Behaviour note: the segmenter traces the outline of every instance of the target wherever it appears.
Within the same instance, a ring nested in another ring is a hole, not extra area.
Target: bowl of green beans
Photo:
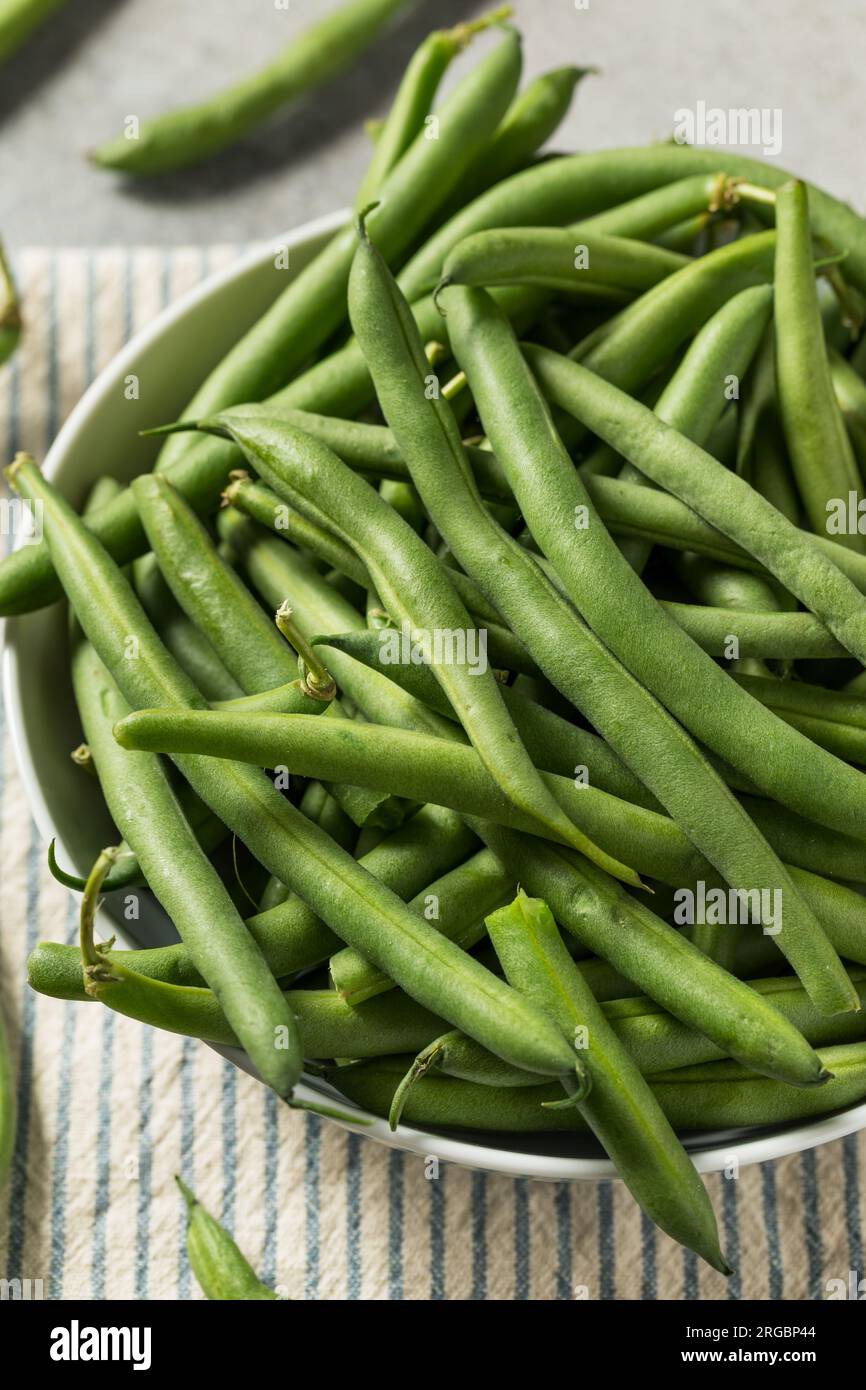
[[[7,476],[44,531],[0,566],[0,612],[10,617],[4,684],[18,759],[57,874],[82,894],[80,946],[41,943],[29,960],[32,985],[226,1048],[286,1100],[406,1150],[493,1171],[560,1180],[620,1176],[656,1224],[718,1268],[726,1268],[701,1173],[789,1154],[858,1130],[866,1121],[866,859],[861,828],[866,822],[866,545],[856,528],[860,433],[866,419],[866,222],[830,196],[754,159],[673,145],[538,159],[512,133],[538,105],[518,97],[520,39],[508,28],[442,106],[438,140],[402,139],[350,213],[310,225],[205,284],[133,342],[88,392],[40,468],[20,456]],[[97,942],[93,922],[102,893],[122,938],[132,951]]]

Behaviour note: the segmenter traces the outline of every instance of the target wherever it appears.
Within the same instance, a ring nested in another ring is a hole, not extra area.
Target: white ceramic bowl
[[[272,247],[249,254],[168,308],[115,358],[88,390],[62,428],[44,463],[45,473],[77,505],[97,478],[106,473],[124,480],[150,467],[156,451],[153,441],[138,439],[138,429],[179,415],[201,378],[286,285],[286,272],[274,270]],[[45,842],[56,836],[60,861],[85,871],[111,831],[98,789],[74,768],[67,754],[80,735],[65,660],[61,608],[57,607],[7,622],[3,663],[3,687],[14,750],[36,822]],[[479,1169],[551,1180],[596,1179],[616,1176],[595,1141],[579,1136],[468,1136],[425,1132],[401,1125],[393,1135],[381,1119],[367,1116],[343,1102],[343,1108],[372,1122],[358,1131],[392,1146]],[[740,1163],[764,1161],[812,1147],[866,1127],[866,1104],[813,1123],[780,1126],[762,1131],[728,1131],[686,1136],[686,1144],[699,1171],[719,1171],[735,1153]],[[342,212],[306,225],[279,243],[289,247],[292,272],[297,273],[348,215]],[[153,945],[177,938],[156,905],[136,926],[135,940],[119,920],[103,924],[131,945]],[[124,378],[135,372],[142,384],[140,401],[131,403],[123,394]],[[302,1091],[310,1099],[334,1094],[317,1082]],[[229,1049],[225,1053],[240,1065],[247,1064],[242,1053]]]

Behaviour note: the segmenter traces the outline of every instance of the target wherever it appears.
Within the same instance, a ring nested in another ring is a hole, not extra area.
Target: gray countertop
[[[11,244],[204,243],[260,239],[348,202],[368,156],[364,119],[383,112],[410,51],[427,30],[491,8],[482,0],[419,0],[350,71],[228,153],[190,172],[132,184],[88,165],[84,152],[119,131],[124,115],[146,116],[209,93],[268,61],[281,46],[339,0],[291,0],[287,8],[266,0],[70,0],[2,71],[0,90],[0,233]],[[865,195],[862,132],[866,7],[861,0],[712,0],[587,0],[516,0],[516,18],[525,34],[525,74],[571,62],[603,69],[585,82],[555,143],[561,149],[588,149],[669,137],[677,108],[696,106],[779,108],[783,114],[782,163],[863,208]],[[467,64],[464,56],[449,76],[449,83]]]

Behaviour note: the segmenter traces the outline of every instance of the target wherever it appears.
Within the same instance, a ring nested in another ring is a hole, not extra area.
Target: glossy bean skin
[[[588,1094],[579,1102],[579,1110],[640,1206],[662,1229],[724,1273],[728,1270],[721,1253],[714,1212],[700,1177],[677,1140],[638,1069],[609,1026],[605,1016],[567,952],[548,905],[521,892],[513,903],[488,917],[488,931],[509,982],[550,1013],[583,1058],[591,1084]]]
[[[370,215],[390,256],[397,257],[421,233],[469,163],[497,125],[517,87],[521,65],[520,40],[511,29],[447,98],[439,114],[439,140],[428,140],[422,130],[383,184],[379,205]],[[261,400],[290,381],[307,359],[345,321],[345,293],[354,247],[354,230],[349,226],[338,233],[315,259],[300,272],[247,334],[243,336],[199,388],[184,414],[194,418],[220,410],[237,402]],[[185,450],[183,439],[169,439],[161,459],[163,467]]]
[[[855,1104],[866,1096],[866,1046],[863,1042],[819,1049],[818,1056],[831,1077],[824,1086],[803,1090],[757,1075],[730,1062],[717,1062],[652,1078],[653,1094],[671,1125],[679,1131],[762,1126],[818,1117]],[[403,1118],[408,1125],[419,1128],[438,1127],[509,1133],[553,1132],[585,1129],[585,1122],[577,1111],[544,1109],[544,1103],[558,1098],[556,1086],[501,1090],[454,1079],[432,1072],[421,1080],[408,1097]],[[396,1089],[405,1074],[407,1058],[399,1058],[384,1062],[373,1062],[350,1068],[334,1068],[327,1073],[328,1081],[352,1102],[383,1117],[388,1115]]]
[[[187,1213],[187,1249],[191,1268],[208,1300],[229,1301],[273,1301],[278,1299],[277,1293],[261,1282],[235,1242],[202,1205],[187,1186],[177,1177],[177,1182],[185,1202]]]
[[[90,155],[96,165],[137,177],[158,175],[199,163],[235,143],[277,110],[339,73],[363,52],[406,0],[351,0],[292,41],[266,68],[196,105],[176,108],[144,123],[136,138],[116,137]]]
[[[428,926],[281,796],[263,773],[237,763],[183,758],[177,762],[184,776],[269,872],[295,890],[329,925],[337,924],[345,944],[354,945],[423,1004],[518,1065],[555,1075],[571,1073],[572,1055],[546,1019],[489,972]],[[150,699],[198,707],[204,702],[160,645],[122,575],[72,511],[29,463],[19,459],[11,472],[18,492],[43,502],[51,552],[85,633],[125,687],[127,697],[139,705]],[[268,1008],[287,1038],[297,1039],[297,1026],[259,952],[263,980],[255,995],[258,1006]],[[128,636],[135,636],[137,660],[129,662],[123,654]],[[110,592],[111,605],[87,603],[89,594]],[[295,1048],[291,1048],[291,1080],[278,1082],[287,1092],[295,1080]]]
[[[835,399],[815,281],[808,191],[802,182],[790,182],[777,189],[775,206],[778,243],[776,256],[774,313],[776,394],[790,460],[811,528],[819,534],[828,534],[828,506],[836,499],[848,499],[849,491],[860,493],[863,485],[840,410]],[[845,531],[835,537],[840,544],[866,554],[866,536]]]
[[[285,497],[317,520],[326,515],[331,525],[361,556],[394,621],[431,634],[444,629],[454,634],[467,633],[474,627],[467,611],[430,550],[402,519],[369,487],[323,446],[284,425],[255,418],[221,417],[261,475]],[[431,666],[457,712],[468,735],[497,783],[518,809],[536,821],[540,833],[554,833],[590,856],[597,855],[611,873],[636,882],[632,869],[598,850],[553,802],[519,740],[491,670],[438,659]]]
[[[741,692],[732,699],[730,679],[668,618],[619,551],[592,507],[591,500],[562,446],[540,392],[505,320],[484,291],[451,287],[442,295],[451,321],[452,346],[471,383],[474,399],[495,451],[509,475],[524,518],[576,607],[618,659],[704,744],[766,789],[760,778],[770,760],[767,748],[745,750],[738,705],[744,703],[753,734],[765,723],[776,745],[780,742],[775,719]],[[783,949],[830,1012],[854,1006],[850,983],[833,948],[782,866],[746,814],[716,779],[711,821],[700,844],[711,861],[734,886],[770,885],[783,891],[786,908]],[[665,436],[671,433],[648,409],[631,402]],[[589,371],[585,373],[601,391],[624,395]],[[719,835],[719,808],[725,808],[729,828],[722,844]],[[812,805],[823,800],[811,783],[806,789]],[[849,770],[839,761],[832,764],[840,781]],[[534,367],[542,350],[534,348],[529,357]],[[677,818],[685,829],[688,806]],[[828,756],[803,739],[805,749]],[[703,456],[702,451],[683,439],[683,444]],[[587,371],[570,362],[568,370]],[[705,814],[711,803],[700,803]],[[686,767],[685,755],[676,762]]]
[[[585,281],[591,287],[611,287],[628,291],[646,291],[689,263],[689,259],[639,241],[585,230],[580,224],[564,229],[543,227],[505,228],[472,234],[456,245],[443,264],[442,282],[474,286],[534,285],[567,293],[581,293]]]

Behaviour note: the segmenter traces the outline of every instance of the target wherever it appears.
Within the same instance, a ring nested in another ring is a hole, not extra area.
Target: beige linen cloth
[[[644,1221],[621,1183],[554,1184],[504,1178],[445,1166],[429,1180],[422,1158],[402,1155],[313,1117],[293,1113],[204,1045],[147,1030],[94,1004],[69,1004],[38,997],[26,985],[25,959],[38,938],[72,939],[76,901],[50,878],[3,725],[0,747],[0,989],[18,1075],[19,1130],[14,1172],[0,1196],[0,1277],[43,1281],[34,1290],[54,1299],[181,1299],[201,1297],[185,1261],[183,1210],[172,1176],[179,1171],[232,1232],[261,1275],[293,1299],[811,1299],[828,1297],[828,1281],[863,1277],[863,1190],[866,1143],[862,1134],[802,1155],[708,1180],[735,1277],[726,1283]],[[231,260],[237,249],[25,252],[18,263],[28,331],[14,363],[0,371],[0,440],[5,457],[24,447],[40,457],[88,383],[129,337],[206,274]]]

